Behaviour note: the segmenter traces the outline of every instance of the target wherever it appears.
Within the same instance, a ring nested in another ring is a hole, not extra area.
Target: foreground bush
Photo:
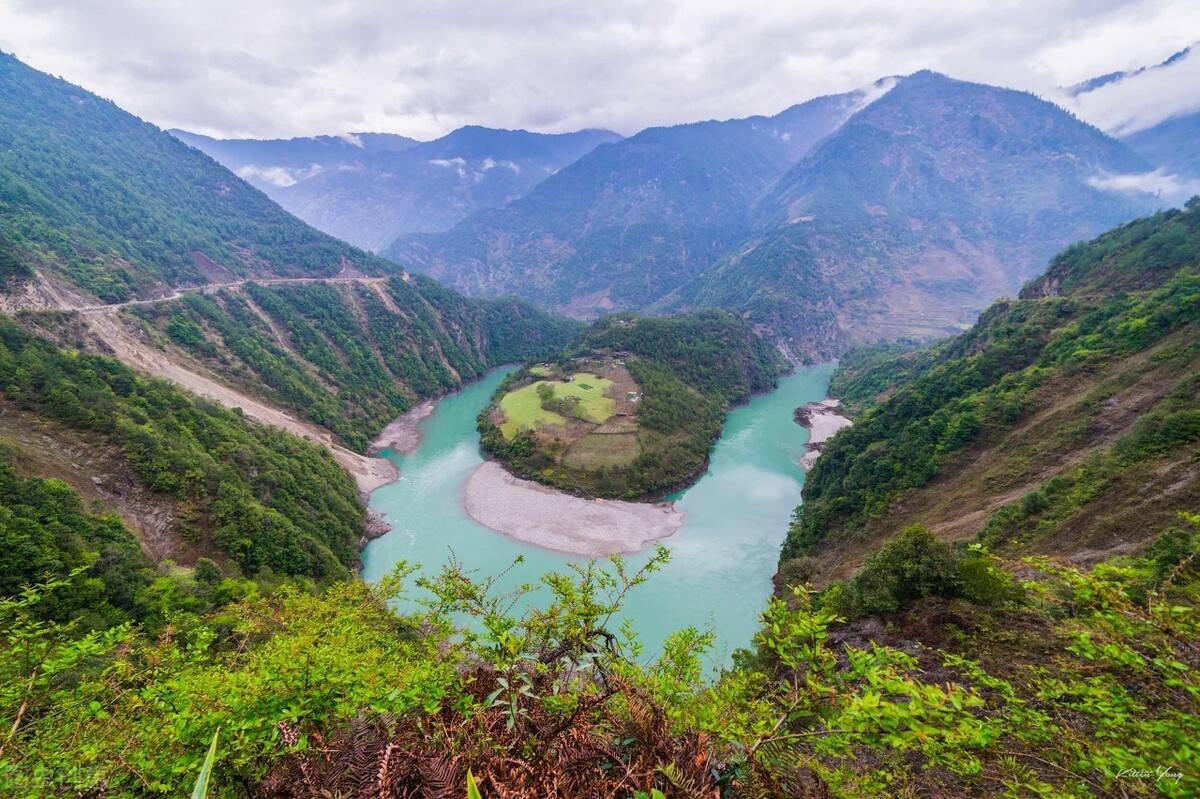
[[[517,617],[510,611],[518,599],[453,567],[410,588],[404,571],[374,587],[348,581],[314,596],[291,587],[229,607],[199,623],[181,622],[150,641],[129,625],[85,634],[38,619],[35,608],[66,583],[60,580],[0,602],[0,722],[6,732],[0,750],[0,796],[182,796],[194,782],[218,726],[220,733],[209,797],[464,796],[469,772],[482,797],[691,796],[1193,796],[1200,773],[1200,682],[1197,678],[1197,517],[1190,517],[1145,557],[1106,564],[1087,573],[1043,560],[1016,564],[1028,577],[1020,599],[994,606],[926,593],[890,614],[845,623],[801,589],[770,603],[752,649],[714,679],[706,667],[711,637],[690,628],[675,635],[656,659],[644,665],[636,637],[618,622],[622,599],[665,560],[663,552],[642,572],[627,575],[620,561],[541,578],[551,600]],[[944,585],[943,558],[911,531],[877,564],[897,563],[928,585]],[[422,602],[401,615],[389,607],[402,594]]]

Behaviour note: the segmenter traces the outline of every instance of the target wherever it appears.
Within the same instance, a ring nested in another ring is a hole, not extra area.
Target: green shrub
[[[938,539],[922,526],[914,525],[903,530],[867,560],[863,567],[846,583],[832,586],[823,593],[822,604],[849,618],[897,611],[924,597],[964,598],[981,605],[990,606],[1019,601],[1023,595],[1020,586],[979,546],[960,549]]]

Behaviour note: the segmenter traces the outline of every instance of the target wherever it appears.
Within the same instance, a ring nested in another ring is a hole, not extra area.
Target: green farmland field
[[[574,416],[600,425],[614,415],[616,407],[614,398],[606,395],[612,385],[611,380],[586,372],[579,372],[574,374],[571,382],[540,380],[509,393],[501,399],[499,406],[504,418],[500,428],[506,439],[510,439],[523,429],[536,430],[543,427],[566,425],[567,419],[561,414],[543,409],[537,391],[538,387],[544,384],[552,387],[556,398],[576,397],[580,400],[575,407]]]

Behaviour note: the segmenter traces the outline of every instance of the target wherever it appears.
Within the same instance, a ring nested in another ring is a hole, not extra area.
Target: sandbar
[[[572,555],[596,557],[637,552],[652,542],[673,535],[683,524],[684,514],[671,503],[647,503],[581,498],[512,475],[496,462],[486,461],[473,472],[466,482],[463,493],[463,507],[470,517],[487,528],[523,542]]]

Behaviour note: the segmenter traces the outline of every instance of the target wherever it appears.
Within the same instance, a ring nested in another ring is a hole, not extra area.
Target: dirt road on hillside
[[[390,278],[380,277],[340,276],[325,278],[282,278],[248,279],[177,290],[163,297],[108,304],[85,304],[70,293],[55,289],[39,275],[38,280],[45,284],[40,296],[49,299],[39,310],[57,310],[79,313],[93,335],[113,351],[114,356],[135,370],[169,380],[194,393],[227,407],[240,409],[246,416],[261,423],[275,426],[301,437],[324,445],[351,475],[364,495],[397,478],[396,468],[387,460],[358,454],[336,443],[327,430],[233,388],[162,350],[137,340],[120,318],[121,309],[176,300],[189,293],[209,294],[226,289],[237,289],[249,283],[272,285],[323,283],[341,284],[356,283],[367,285],[386,283]]]

